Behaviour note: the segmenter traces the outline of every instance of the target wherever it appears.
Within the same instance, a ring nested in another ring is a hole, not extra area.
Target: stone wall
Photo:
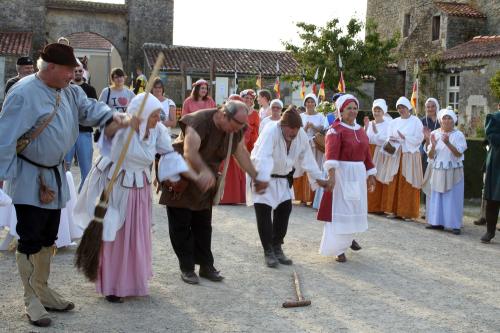
[[[162,43],[166,45],[172,45],[173,35],[174,0],[127,0],[128,12],[128,26],[129,32],[128,45],[130,61],[128,63],[129,72],[138,67],[144,68],[144,64],[142,46],[145,42],[152,43]],[[155,18],[153,22],[148,18]]]
[[[137,66],[143,67],[143,53],[141,49],[144,42],[159,42],[171,46],[173,38],[173,16],[174,0],[127,0],[125,5],[67,0],[17,0],[15,1],[2,1],[2,9],[0,13],[0,31],[30,31],[34,32],[32,54],[35,59],[45,43],[56,41],[58,37],[65,36],[78,32],[95,32],[111,42],[120,53],[126,72],[129,73]],[[154,21],[148,20],[154,12]]]
[[[489,82],[491,78],[500,68],[500,58],[471,59],[447,63],[447,67],[454,67],[461,68],[460,73],[459,123],[463,125],[463,130],[466,135],[471,136],[475,136],[482,131],[486,114],[497,110],[498,99],[493,95],[489,86]]]
[[[445,25],[442,26],[446,27],[445,29],[445,48],[448,49],[460,44],[466,42],[470,40],[476,36],[489,34],[486,28],[486,19],[480,19],[461,17],[453,17],[447,16],[446,19]]]

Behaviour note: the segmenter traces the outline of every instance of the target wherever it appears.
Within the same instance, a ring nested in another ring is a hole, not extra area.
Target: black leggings
[[[16,231],[20,238],[19,238],[17,250],[22,253],[27,254],[34,254],[39,252],[42,247],[48,247],[54,245],[57,238],[60,220],[61,210],[59,209],[46,209],[35,206],[18,204],[14,204],[17,217],[17,222]]]
[[[278,205],[273,211],[271,206],[260,203],[255,203],[254,206],[257,221],[257,225],[260,238],[264,250],[268,250],[272,248],[272,246],[281,245],[287,232],[289,218],[292,208],[291,200],[286,200]],[[271,213],[273,213],[273,216],[271,220]]]

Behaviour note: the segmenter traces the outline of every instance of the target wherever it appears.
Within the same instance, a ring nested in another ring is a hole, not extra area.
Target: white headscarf
[[[359,108],[359,102],[357,98],[353,95],[349,94],[345,94],[341,96],[336,100],[335,105],[338,112],[340,113],[342,108],[343,107],[345,102],[350,99],[354,100],[358,106]]]
[[[146,128],[149,116],[155,111],[162,109],[162,105],[160,101],[156,97],[151,94],[149,94],[148,98],[147,98],[143,113],[142,112],[141,118],[143,119],[139,127],[140,139],[144,138],[146,132]],[[137,113],[146,94],[147,93],[143,92],[135,96],[131,101],[127,108],[127,113],[133,115]]]
[[[457,117],[454,111],[449,109],[442,109],[438,112],[437,116],[440,122],[441,123],[444,116],[448,115],[449,116],[453,119],[454,124],[456,124],[457,120]]]
[[[396,103],[396,109],[397,107],[397,106],[402,105],[408,108],[409,111],[412,112],[410,111],[414,108],[413,107],[408,99],[404,96],[403,96],[399,98]]]
[[[383,110],[384,114],[385,115],[388,111],[388,107],[385,100],[383,99],[375,99],[373,102],[372,109],[372,113],[375,107],[378,107]]]
[[[429,102],[433,102],[435,104],[436,108],[436,110],[440,110],[440,105],[438,101],[437,100],[437,99],[430,97],[432,98],[428,98],[425,103],[425,105],[426,107]]]
[[[305,103],[308,98],[312,98],[314,100],[316,107],[318,104],[318,100],[317,96],[313,93],[310,93],[306,95],[303,101],[303,105],[304,107],[306,106]]]
[[[270,102],[271,103],[269,104],[272,108],[273,104],[278,104],[282,109],[283,107],[283,102],[279,99],[274,99]]]

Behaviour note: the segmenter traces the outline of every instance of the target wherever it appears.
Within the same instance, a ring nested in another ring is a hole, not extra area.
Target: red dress
[[[355,130],[347,127],[339,122],[333,123],[325,138],[325,161],[340,161],[363,162],[367,171],[374,168],[370,152],[369,140],[362,126]],[[325,191],[321,200],[317,215],[318,220],[326,222],[331,222],[332,218],[332,192]],[[334,185],[339,187],[339,184]]]
[[[245,173],[238,165],[234,157],[231,157],[228,167],[223,196],[221,199],[220,204],[240,204],[246,202],[246,180]],[[258,137],[258,131],[260,123],[260,118],[257,111],[253,110],[251,114],[248,117],[248,127],[245,133],[244,140],[248,151],[251,152]],[[224,161],[220,167],[221,172],[223,169]]]

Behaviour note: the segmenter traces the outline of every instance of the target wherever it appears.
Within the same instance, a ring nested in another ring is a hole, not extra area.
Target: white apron
[[[368,227],[367,218],[367,188],[366,181],[367,175],[365,166],[363,162],[354,162],[340,161],[339,166],[335,171],[335,179],[336,183],[333,192],[332,215],[332,223],[325,223],[319,253],[323,255],[333,255],[337,256],[345,252],[351,244],[354,237],[354,233],[366,231]]]

